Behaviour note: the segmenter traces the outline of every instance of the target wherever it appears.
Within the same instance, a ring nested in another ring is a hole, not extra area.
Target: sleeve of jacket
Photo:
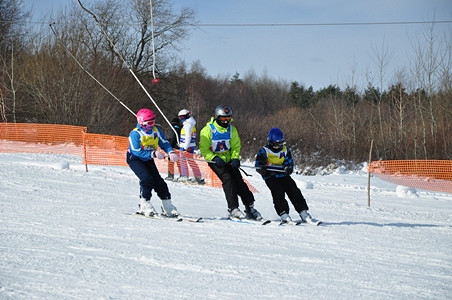
[[[129,151],[135,156],[139,158],[144,161],[148,161],[152,159],[150,155],[151,151],[141,149],[140,136],[140,135],[137,131],[133,130],[129,135]]]
[[[161,149],[167,153],[168,153],[173,150],[172,146],[166,138],[162,130],[159,129],[161,128],[158,128],[159,138],[158,144]]]
[[[258,152],[256,156],[255,167],[259,167],[266,166],[267,164],[267,157],[266,152],[264,148],[261,148]]]
[[[199,149],[201,153],[205,160],[210,161],[215,157],[215,153],[212,152],[210,148],[211,146],[212,133],[208,124],[200,131],[200,134]]]
[[[287,149],[287,154],[284,160],[283,165],[284,167],[289,166],[294,167],[294,165],[290,149],[288,147]]]
[[[231,159],[240,159],[241,146],[241,142],[237,129],[233,126],[231,126],[231,138],[230,142],[231,148]]]

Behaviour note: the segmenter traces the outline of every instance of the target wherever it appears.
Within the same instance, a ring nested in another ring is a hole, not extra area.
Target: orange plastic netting
[[[126,159],[126,152],[128,148],[128,141],[127,137],[98,134],[85,133],[83,134],[84,144],[83,164],[106,165],[127,166]]]
[[[89,165],[98,165],[127,166],[126,159],[126,152],[128,148],[128,137],[87,133],[87,127],[53,124],[15,123],[0,123],[0,152],[6,153],[11,152],[22,153],[46,153],[69,154],[81,156],[84,164]],[[186,158],[188,172],[189,176],[195,176],[193,169],[198,169],[197,175],[199,175],[206,180],[206,185],[214,187],[222,187],[221,181],[216,175],[208,166],[207,162],[200,156],[194,155]],[[175,164],[165,159],[161,160],[155,160],[157,167],[161,173],[168,173],[169,169],[176,175],[180,175],[180,160]],[[252,192],[258,192],[249,182],[245,180],[247,184]]]
[[[369,166],[368,170],[376,176],[386,181],[405,186],[422,189],[436,191],[452,193],[452,160],[392,160],[390,161],[373,161]]]
[[[46,153],[70,154],[82,156],[83,134],[88,127],[52,124],[13,123],[0,123],[0,152]]]

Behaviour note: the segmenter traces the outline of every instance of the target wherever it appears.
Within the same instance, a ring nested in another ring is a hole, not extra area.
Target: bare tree
[[[11,45],[10,49],[10,57],[7,57],[7,53],[4,55],[0,56],[0,60],[2,64],[3,76],[0,86],[0,90],[6,91],[1,93],[1,103],[0,101],[1,109],[1,114],[2,118],[5,122],[8,120],[7,116],[9,113],[12,117],[12,121],[16,123],[16,103],[17,83],[15,77],[15,70],[14,49],[14,45]]]
[[[151,20],[151,13],[150,0],[129,0],[125,1],[105,0],[96,3],[95,7],[89,9],[97,17],[98,23],[88,20],[91,16],[85,13],[84,17],[78,15],[83,22],[87,32],[98,40],[98,33],[100,29],[106,33],[103,37],[106,46],[111,52],[115,52],[120,58],[125,60],[126,65],[134,71],[142,73],[151,71],[155,61],[159,70],[168,70],[171,52],[178,50],[178,43],[185,39],[195,24],[195,11],[190,8],[184,8],[176,14],[168,0],[152,0],[152,12],[153,20]],[[159,53],[158,57],[154,57],[154,53]]]
[[[25,31],[25,20],[29,17],[30,13],[24,10],[22,0],[0,0],[0,63],[2,67],[0,70],[1,110],[3,121],[8,121],[8,115],[10,115],[12,120],[16,122],[16,94],[20,81],[16,79],[15,71],[16,67],[16,63],[15,58],[17,53],[21,52]]]
[[[429,136],[436,142],[437,132],[438,126],[436,118],[434,100],[434,93],[438,91],[441,86],[446,87],[452,85],[446,80],[450,79],[452,60],[450,38],[445,37],[444,41],[437,38],[435,31],[435,23],[431,23],[426,25],[421,37],[412,45],[415,52],[415,60],[413,64],[412,72],[417,81],[418,91],[418,105],[419,113],[423,126],[423,142],[425,155],[427,151],[426,144]],[[428,118],[430,122],[424,119]],[[431,125],[427,128],[428,124]]]
[[[383,40],[381,47],[381,49],[373,48],[375,57],[374,57],[377,70],[377,80],[379,91],[384,91],[387,75],[387,69],[390,62],[392,58],[393,53],[388,50],[387,44]],[[387,137],[388,132],[386,132],[384,124],[385,122],[382,107],[383,109],[383,92],[377,95],[377,103],[376,101],[378,115],[379,127],[378,143],[376,143],[376,149],[378,149],[381,144],[385,155],[388,150],[387,141],[388,135]],[[371,86],[372,82],[367,81]]]

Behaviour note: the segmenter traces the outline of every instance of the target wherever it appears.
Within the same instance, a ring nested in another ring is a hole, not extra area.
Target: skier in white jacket
[[[179,145],[180,155],[180,170],[181,176],[176,180],[182,182],[188,182],[193,183],[204,184],[204,180],[202,177],[201,172],[197,164],[193,159],[193,155],[196,145],[196,120],[191,116],[191,112],[186,109],[182,109],[178,114],[179,118],[182,122],[182,126],[180,134],[180,141]],[[194,178],[189,178],[189,171],[188,166],[189,164],[193,172]]]

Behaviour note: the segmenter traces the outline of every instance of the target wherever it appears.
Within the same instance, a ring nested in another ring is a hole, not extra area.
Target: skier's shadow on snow
[[[344,225],[348,226],[351,225],[367,225],[379,227],[385,227],[389,226],[394,227],[406,227],[410,228],[425,227],[429,227],[433,228],[438,227],[444,227],[444,226],[431,224],[425,224],[403,223],[385,223],[365,222],[343,221],[341,222],[323,222],[321,226],[331,226]],[[446,226],[447,227],[452,227],[450,226]]]

